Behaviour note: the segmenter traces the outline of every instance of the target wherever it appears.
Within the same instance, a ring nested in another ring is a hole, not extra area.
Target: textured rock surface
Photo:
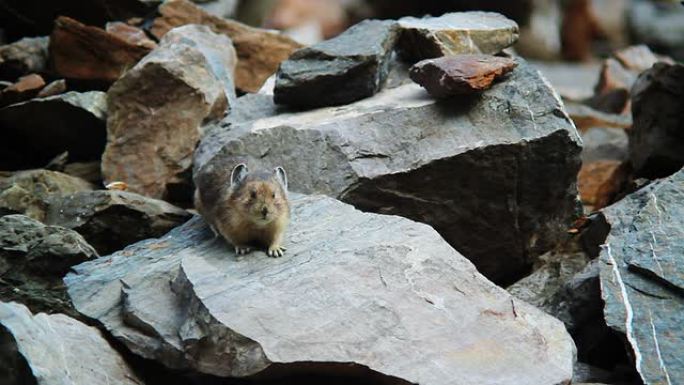
[[[52,82],[48,84],[38,93],[37,97],[42,98],[58,95],[66,92],[67,88],[66,82],[63,78]]]
[[[106,97],[103,92],[91,91],[82,93],[70,92],[51,97],[36,99],[16,104],[0,109],[0,135],[4,138],[0,142],[0,169],[10,170],[42,167],[59,154],[68,151],[70,160],[75,161],[95,160],[100,158],[106,141]]]
[[[353,26],[337,37],[294,52],[289,59],[283,62],[278,70],[274,90],[274,99],[276,103],[300,107],[308,107],[331,106],[349,103],[375,94],[383,86],[388,74],[391,56],[397,34],[396,23],[392,21],[366,20]]]
[[[608,326],[624,334],[634,352],[636,368],[645,384],[675,384],[684,382],[684,364],[681,353],[684,349],[684,330],[681,326],[684,322],[684,207],[684,169],[671,176],[655,182],[628,196],[619,202],[603,210],[604,225],[611,229],[600,254],[600,276],[605,318]]]
[[[211,15],[189,1],[183,0],[165,1],[159,8],[160,17],[156,18],[152,26],[152,33],[159,38],[175,27],[187,24],[201,24],[209,26],[214,32],[224,34],[231,38],[236,50],[238,58],[237,67],[235,71],[235,84],[238,89],[248,92],[257,92],[268,77],[275,73],[280,63],[291,55],[300,45],[290,38],[275,32],[251,27],[235,21],[227,20]]]
[[[149,198],[136,194],[122,191],[110,190],[100,190],[75,193],[58,200],[51,205],[46,219],[46,223],[73,229],[83,236],[101,255],[109,254],[135,242],[149,238],[159,237],[165,234],[170,230],[188,220],[190,216],[188,212],[163,201]]]
[[[600,111],[618,114],[628,112],[630,96],[630,91],[637,77],[638,74],[624,68],[620,62],[612,58],[607,58],[602,65],[598,83],[595,85],[595,96],[588,102],[592,107]]]
[[[0,215],[13,214],[22,214],[40,221],[44,220],[49,206],[52,201],[66,195],[82,191],[92,190],[93,186],[82,180],[63,173],[46,170],[29,170],[18,172],[6,179],[0,181]]]
[[[34,315],[22,304],[0,302],[0,344],[3,348],[0,361],[0,382],[6,385],[34,384],[38,385],[69,384],[77,385],[98,384],[142,385],[142,383],[119,355],[108,343],[96,328],[88,326],[63,314],[48,315],[43,313]]]
[[[283,374],[295,370],[299,364],[307,363],[313,371],[338,362],[366,367],[389,380],[426,384],[473,383],[520,384],[557,384],[570,380],[575,347],[560,322],[521,301],[514,300],[505,291],[491,284],[429,227],[399,217],[362,213],[329,197],[293,197],[293,221],[286,242],[288,252],[283,258],[273,259],[258,251],[237,260],[229,246],[213,237],[205,224],[198,218],[171,232],[164,238],[142,242],[112,256],[79,266],[65,280],[78,311],[99,321],[134,352],[176,368],[189,368],[214,375],[243,377],[279,368]],[[445,333],[459,338],[444,338]]]
[[[25,304],[35,311],[74,313],[61,279],[72,266],[97,256],[95,251],[77,232],[57,226],[46,226],[39,222],[22,215],[7,215],[0,218],[0,301],[17,301]]]
[[[594,210],[600,209],[610,204],[613,200],[624,187],[627,182],[629,171],[626,164],[618,160],[599,160],[591,162],[583,163],[582,167],[578,175],[578,189],[583,204],[589,206]]]
[[[475,99],[435,101],[414,83],[386,89],[372,97],[347,106],[288,113],[278,110],[268,95],[249,95],[239,99],[235,109],[222,124],[209,128],[196,153],[194,178],[216,178],[243,160],[255,168],[282,165],[288,172],[292,191],[322,193],[339,198],[364,210],[399,215],[431,224],[459,251],[474,262],[485,275],[498,282],[517,279],[524,275],[536,256],[548,251],[574,220],[577,190],[575,185],[580,151],[578,135],[553,92],[537,73],[523,62],[505,79]]]
[[[121,38],[98,27],[88,26],[70,18],[62,16],[55,20],[55,27],[50,37],[50,44],[49,48],[51,63],[56,73],[67,78],[85,80],[96,80],[108,82],[114,82],[127,70],[134,66],[140,59],[150,52],[151,48],[133,44]]]
[[[200,136],[200,124],[222,118],[235,96],[232,78],[236,57],[230,39],[225,36],[213,33],[207,26],[189,25],[172,30],[163,38],[158,47],[112,85],[107,94],[109,114],[107,124],[107,144],[102,161],[102,171],[105,182],[122,181],[128,184],[131,191],[152,197],[174,200],[189,200],[191,190],[189,173],[192,163],[192,155]]]
[[[108,22],[105,27],[107,33],[114,35],[132,45],[148,48],[150,50],[156,48],[156,42],[148,37],[144,30],[140,28],[121,22]]]
[[[629,131],[629,149],[630,159],[637,175],[648,177],[661,177],[669,175],[678,170],[684,165],[684,106],[684,64],[675,64],[657,63],[649,70],[642,73],[634,86],[632,98],[634,123],[633,129]]]
[[[490,88],[494,80],[512,71],[517,65],[514,59],[487,55],[457,55],[453,56],[446,56],[434,59],[426,59],[412,66],[409,73],[412,80],[424,87],[433,97],[447,97],[453,95],[476,93]]]
[[[514,44],[518,38],[518,24],[498,13],[480,12],[460,12],[458,13],[450,13],[437,17],[428,17],[424,18],[406,17],[399,19],[398,23],[401,31],[398,47],[402,55],[409,60],[414,61],[448,55],[467,54],[495,54]]]
[[[14,80],[21,76],[33,73],[39,73],[45,71],[47,67],[49,37],[38,37],[36,38],[24,38],[8,45],[0,46],[0,79],[5,80]]]
[[[552,315],[565,323],[567,330],[575,331],[593,317],[601,315],[602,305],[601,301],[598,274],[598,265],[589,261],[589,257],[581,251],[573,252],[550,252],[541,257],[543,263],[535,272],[507,288],[512,295],[537,307]]]

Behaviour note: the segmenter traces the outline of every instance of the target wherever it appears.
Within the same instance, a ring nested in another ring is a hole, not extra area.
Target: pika
[[[267,254],[271,257],[281,257],[286,249],[282,245],[285,231],[289,222],[290,210],[287,194],[288,185],[286,171],[281,167],[277,167],[271,172],[250,172],[245,164],[238,164],[231,172],[229,186],[218,186],[212,205],[205,197],[209,196],[198,188],[195,193],[195,204],[198,211],[210,225],[215,235],[219,234],[233,245],[238,255],[249,253],[252,246],[262,246],[267,248]]]

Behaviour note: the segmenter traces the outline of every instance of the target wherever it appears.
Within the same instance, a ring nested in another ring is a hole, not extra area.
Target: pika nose
[[[268,212],[268,210],[265,206],[264,208],[262,208],[261,212],[264,217],[267,216]]]

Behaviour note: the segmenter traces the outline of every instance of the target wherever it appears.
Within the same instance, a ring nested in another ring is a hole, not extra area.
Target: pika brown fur
[[[290,210],[287,194],[287,177],[283,168],[277,167],[271,172],[260,172],[250,173],[246,165],[240,164],[231,171],[230,185],[221,187],[216,197],[214,205],[203,199],[209,196],[198,189],[195,195],[195,204],[197,209],[211,226],[213,231],[221,235],[234,246],[237,254],[245,254],[251,251],[251,247],[258,246],[266,248],[269,256],[274,257],[281,257],[285,250],[282,244],[285,231],[289,222]]]

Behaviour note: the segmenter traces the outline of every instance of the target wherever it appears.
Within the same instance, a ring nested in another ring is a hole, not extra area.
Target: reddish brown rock
[[[424,60],[412,66],[409,72],[411,79],[422,86],[433,96],[438,98],[447,97],[452,95],[476,93],[490,88],[495,79],[504,75],[514,69],[518,65],[513,59],[488,55],[456,55]]]
[[[66,78],[112,82],[116,80],[128,69],[132,67],[152,49],[148,47],[132,44],[116,35],[107,32],[99,28],[85,25],[68,17],[59,17],[55,22],[55,26],[50,39],[50,57],[55,71]]]
[[[238,89],[248,92],[257,92],[269,76],[275,73],[280,63],[288,58],[290,54],[303,46],[286,36],[270,31],[251,27],[235,21],[223,19],[208,13],[194,4],[186,0],[175,0],[166,2],[159,7],[160,17],[156,18],[151,28],[153,35],[160,38],[172,28],[187,24],[201,24],[210,27],[214,32],[224,34],[230,37],[236,50],[238,58],[237,68],[235,74],[235,84]]]
[[[133,45],[147,48],[151,50],[155,48],[157,44],[147,36],[143,30],[137,27],[121,22],[108,22],[105,28],[107,32],[120,38]]]
[[[232,70],[235,66],[236,57],[230,39],[223,35],[213,33],[208,27],[199,25],[188,25],[172,30],[162,39],[159,46],[110,87],[108,94],[108,117],[107,124],[108,142],[102,158],[102,174],[105,184],[116,181],[126,182],[130,191],[155,198],[176,201],[189,200],[191,194],[190,171],[194,149],[200,137],[200,125],[223,117],[227,110],[229,102],[235,98],[232,80]]]
[[[345,30],[349,23],[348,17],[342,3],[335,0],[279,0],[275,5],[268,16],[264,24],[265,28],[271,28],[281,30],[294,30],[308,26],[312,26],[319,32],[321,39],[329,39],[341,33]]]
[[[592,44],[595,39],[605,35],[601,28],[592,8],[590,0],[571,0],[566,2],[565,6],[563,10],[563,19],[561,27],[561,35],[562,55],[566,60],[581,61],[586,61],[592,57]]]
[[[610,204],[622,189],[626,182],[628,177],[628,170],[625,163],[615,160],[601,160],[583,164],[578,175],[578,188],[582,202],[594,210],[597,210]]]
[[[54,81],[50,83],[46,86],[38,93],[37,97],[47,97],[57,95],[66,92],[67,88],[66,83],[64,79],[60,79]]]
[[[0,107],[28,100],[36,96],[45,85],[44,79],[40,75],[32,74],[20,78],[17,82],[0,91]]]

